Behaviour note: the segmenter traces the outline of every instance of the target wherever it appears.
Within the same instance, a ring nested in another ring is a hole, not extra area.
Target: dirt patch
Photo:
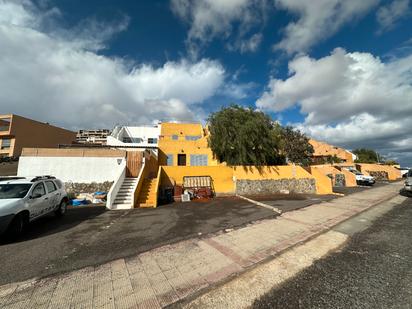
[[[18,162],[4,162],[0,163],[0,176],[13,176],[17,175]]]

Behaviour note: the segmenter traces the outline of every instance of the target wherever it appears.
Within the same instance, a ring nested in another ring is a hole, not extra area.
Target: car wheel
[[[59,217],[64,215],[66,213],[67,209],[67,203],[64,199],[60,204],[58,208],[55,212],[55,215]]]
[[[9,231],[12,237],[17,237],[23,234],[26,225],[26,221],[23,215],[19,214],[15,216],[10,224],[9,229]]]

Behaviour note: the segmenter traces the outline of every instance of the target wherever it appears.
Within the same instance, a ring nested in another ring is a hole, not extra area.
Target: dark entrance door
[[[186,154],[178,154],[178,166],[186,166]]]

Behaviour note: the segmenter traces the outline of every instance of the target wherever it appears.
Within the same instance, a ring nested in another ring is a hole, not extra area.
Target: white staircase
[[[113,203],[112,209],[128,209],[133,208],[133,206],[134,192],[138,182],[138,178],[126,177],[128,178],[125,178],[117,194]]]

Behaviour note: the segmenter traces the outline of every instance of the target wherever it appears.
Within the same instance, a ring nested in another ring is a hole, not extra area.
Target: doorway
[[[178,154],[178,166],[186,166],[186,154]]]

